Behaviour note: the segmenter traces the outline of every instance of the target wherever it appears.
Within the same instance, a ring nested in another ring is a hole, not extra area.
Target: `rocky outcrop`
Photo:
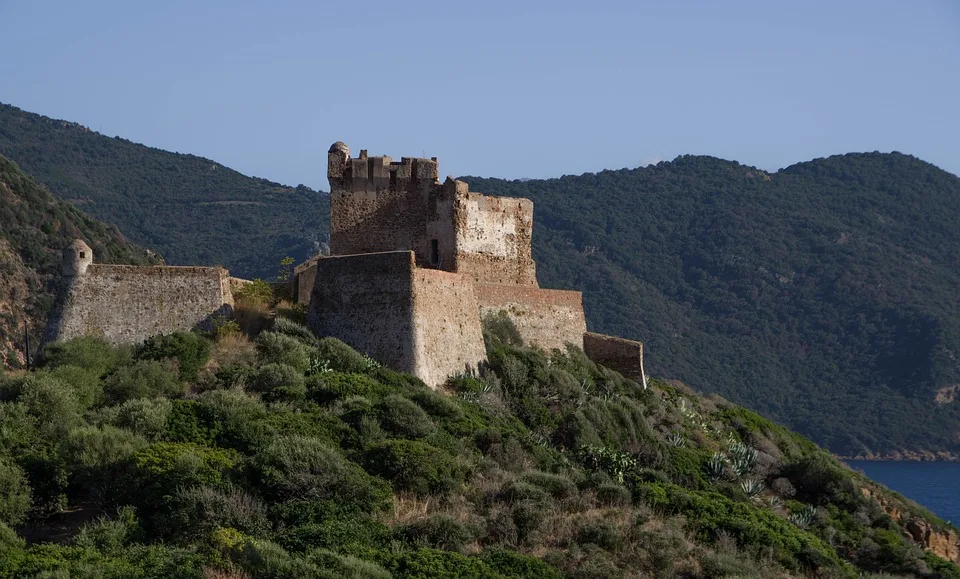
[[[944,559],[960,564],[960,535],[954,529],[948,528],[939,529],[925,520],[911,514],[907,509],[886,497],[881,493],[869,488],[861,488],[861,493],[866,497],[875,499],[882,510],[901,526],[905,531],[906,535],[922,548]]]

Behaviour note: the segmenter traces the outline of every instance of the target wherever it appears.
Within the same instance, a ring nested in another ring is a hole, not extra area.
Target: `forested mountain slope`
[[[57,283],[62,249],[75,238],[84,238],[94,250],[97,261],[105,263],[151,263],[159,260],[127,242],[117,229],[89,217],[73,206],[57,199],[20,170],[13,162],[0,155],[0,368],[21,365],[24,361],[24,327],[25,321],[36,346],[43,329],[45,319],[53,303]]]
[[[0,104],[0,154],[7,155],[59,197],[69,200],[93,216],[118,226],[131,240],[160,253],[171,265],[223,265],[240,278],[275,274],[279,260],[288,254],[300,261],[316,253],[317,244],[324,241],[328,225],[327,197],[304,186],[292,188],[262,179],[248,177],[208,159],[151,148],[119,138],[110,138],[77,124],[33,114],[8,105]],[[322,162],[318,160],[318,171],[323,171]]]
[[[470,178],[471,188],[489,194],[528,197],[535,202],[534,250],[541,282],[548,287],[582,288],[590,328],[645,341],[650,373],[678,378],[703,391],[715,391],[792,427],[841,454],[887,453],[899,450],[960,451],[960,402],[950,402],[950,388],[959,383],[960,311],[955,293],[960,284],[960,178],[906,154],[848,154],[797,164],[773,174],[717,158],[686,156],[645,168],[523,182]]]

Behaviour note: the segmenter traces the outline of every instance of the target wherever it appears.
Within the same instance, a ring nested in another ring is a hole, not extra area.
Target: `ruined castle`
[[[402,158],[398,163],[386,156],[369,156],[364,149],[354,158],[345,144],[339,141],[329,148],[327,173],[330,185],[330,253],[296,267],[292,290],[298,302],[308,307],[308,326],[319,335],[335,336],[394,370],[412,373],[432,387],[441,384],[452,374],[475,371],[486,359],[480,323],[484,315],[503,312],[513,321],[525,343],[548,351],[571,344],[582,348],[592,359],[642,381],[642,345],[638,342],[587,332],[581,292],[539,288],[532,252],[533,203],[526,199],[486,196],[469,190],[467,183],[448,177],[440,183],[437,158]],[[49,339],[68,339],[79,335],[100,334],[115,342],[137,342],[156,334],[202,326],[232,308],[231,279],[223,268],[151,266],[140,267],[93,264],[92,252],[80,241],[65,250],[64,268],[68,289],[48,330]]]

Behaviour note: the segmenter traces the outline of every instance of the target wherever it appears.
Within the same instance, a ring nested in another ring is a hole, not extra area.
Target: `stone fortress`
[[[439,182],[437,158],[402,158],[399,163],[386,156],[369,156],[364,149],[354,158],[345,144],[339,141],[329,148],[327,173],[330,185],[330,256],[318,256],[296,267],[292,282],[295,299],[308,307],[308,326],[319,335],[337,337],[392,369],[414,374],[430,386],[439,386],[452,374],[475,371],[486,360],[480,322],[485,315],[503,312],[513,321],[525,343],[548,351],[571,344],[582,348],[592,360],[643,381],[642,343],[587,332],[581,292],[539,288],[532,252],[533,203],[526,199],[486,196],[469,190],[467,183],[449,177]],[[77,240],[63,254],[67,286],[48,328],[47,338],[54,341],[95,333],[115,342],[139,342],[153,335],[209,325],[214,316],[230,314],[233,303],[231,284],[236,283],[223,268],[154,266],[138,267],[95,264],[89,247]]]

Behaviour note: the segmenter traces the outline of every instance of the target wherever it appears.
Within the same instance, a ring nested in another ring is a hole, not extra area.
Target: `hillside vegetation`
[[[960,304],[953,295],[960,284],[960,179],[906,154],[846,154],[804,163],[773,173],[714,158],[686,156],[645,168],[521,182],[467,177],[475,190],[489,194],[528,197],[535,202],[534,252],[542,286],[582,290],[590,329],[645,341],[648,367],[655,373],[679,379],[704,392],[716,392],[788,425],[842,455],[960,456],[960,364]],[[251,179],[205,159],[160,151],[0,104],[0,149],[32,172],[57,195],[67,198],[178,264],[222,264],[241,276],[269,276],[282,256],[306,257],[327,234],[328,206],[324,195]]]
[[[772,174],[716,158],[686,156],[645,168],[522,182],[469,178],[471,188],[489,194],[528,197],[535,202],[534,254],[543,286],[582,289],[590,328],[645,341],[651,372],[678,378],[700,390],[717,392],[796,429],[842,455],[862,455],[906,450],[960,453],[960,402],[950,402],[949,389],[960,383],[960,305],[955,294],[960,284],[960,178],[905,154],[848,154],[799,164]]]
[[[16,161],[26,172],[39,180],[59,197],[68,200],[92,216],[117,226],[134,242],[158,252],[170,265],[223,265],[236,277],[262,277],[275,273],[277,261],[288,255],[300,262],[316,253],[320,243],[328,237],[328,197],[303,186],[289,187],[262,179],[248,177],[210,160],[192,155],[172,153],[96,133],[81,125],[37,115],[0,103],[0,153]],[[318,158],[318,173],[325,170]]]
[[[18,367],[25,362],[23,353],[25,345],[24,330],[25,323],[32,338],[34,347],[38,345],[46,318],[53,304],[58,284],[62,249],[75,238],[83,238],[92,246],[99,262],[137,264],[156,263],[157,259],[136,246],[127,242],[116,228],[92,219],[73,206],[56,198],[21,171],[13,162],[0,155],[0,367]]]
[[[89,337],[48,346],[40,369],[0,379],[0,576],[260,578],[592,577],[850,577],[898,574],[921,577],[960,577],[960,568],[923,547],[935,547],[930,536],[956,542],[956,529],[848,469],[806,439],[720,398],[702,398],[681,386],[653,380],[647,389],[588,361],[579,349],[546,353],[521,347],[508,323],[487,324],[488,367],[477,376],[454,376],[441,391],[430,390],[414,377],[389,371],[335,339],[318,337],[282,316],[250,343],[233,323],[222,324],[214,341],[193,333],[158,336],[138,346],[117,348]]]

